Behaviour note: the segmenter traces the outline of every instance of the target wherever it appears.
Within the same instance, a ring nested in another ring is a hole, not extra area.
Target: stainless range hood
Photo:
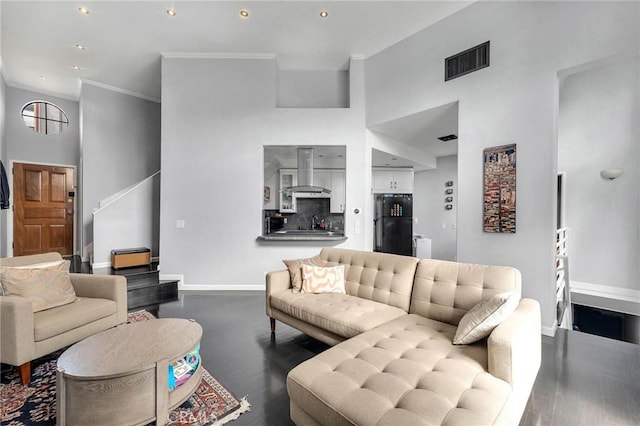
[[[297,148],[297,177],[298,185],[282,189],[281,192],[292,193],[321,193],[330,194],[332,190],[314,185],[313,172],[314,159],[313,158],[313,148]]]

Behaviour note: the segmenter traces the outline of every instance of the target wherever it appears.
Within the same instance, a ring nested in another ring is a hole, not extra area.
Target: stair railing
[[[556,261],[556,313],[557,325],[561,327],[571,329],[573,320],[572,318],[571,297],[569,270],[569,259],[567,251],[568,235],[569,228],[562,228],[557,230],[555,263]]]

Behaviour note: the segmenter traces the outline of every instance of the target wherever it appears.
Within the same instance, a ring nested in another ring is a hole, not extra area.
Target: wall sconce
[[[601,177],[606,179],[611,180],[615,179],[619,177],[623,174],[623,169],[619,168],[614,168],[610,169],[606,169],[601,171],[600,173]]]

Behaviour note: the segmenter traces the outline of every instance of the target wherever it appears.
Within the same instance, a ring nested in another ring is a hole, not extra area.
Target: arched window
[[[21,112],[22,118],[26,126],[38,133],[47,134],[54,134],[61,133],[69,125],[69,121],[64,111],[56,105],[46,101],[31,101],[24,106]]]

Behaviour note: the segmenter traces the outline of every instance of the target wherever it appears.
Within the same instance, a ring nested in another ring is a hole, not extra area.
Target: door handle
[[[73,215],[73,210],[72,209],[68,209],[67,212],[67,214],[71,215],[72,213]]]

